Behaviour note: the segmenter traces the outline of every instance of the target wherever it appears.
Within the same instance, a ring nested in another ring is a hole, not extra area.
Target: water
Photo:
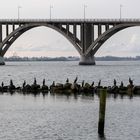
[[[100,140],[97,133],[98,119],[99,101],[97,96],[93,97],[79,96],[75,99],[73,96],[67,97],[69,96],[62,96],[58,95],[54,96],[47,95],[45,98],[41,95],[36,97],[30,95],[26,96],[16,94],[12,96],[5,94],[0,96],[0,139],[3,140],[49,140]],[[140,138],[140,117],[139,119],[140,113],[139,109],[140,107],[139,98],[135,97],[131,100],[127,97],[122,99],[119,97],[115,100],[112,98],[107,99],[106,121],[105,130],[105,135],[107,140],[135,140]]]
[[[77,75],[78,77],[78,82],[81,83],[83,79],[87,82],[92,83],[94,80],[96,85],[101,78],[102,82],[102,85],[106,86],[107,85],[112,85],[113,83],[113,79],[115,78],[118,82],[118,84],[120,84],[122,80],[125,84],[128,84],[128,80],[130,76],[133,80],[134,78],[134,83],[139,84],[140,84],[140,61],[126,61],[112,62],[108,61],[110,62],[97,62],[97,66],[80,66],[79,67],[78,62],[8,62],[7,61],[6,66],[1,66],[0,69],[0,81],[4,81],[7,84],[9,84],[9,79],[13,79],[15,84],[17,85],[21,85],[25,79],[29,84],[33,83],[34,76],[35,77],[36,77],[39,84],[41,84],[44,78],[45,78],[48,85],[50,85],[53,81],[60,82],[64,83],[65,82],[68,77],[72,83]]]
[[[44,97],[40,94],[39,96],[26,95],[26,96],[17,93],[11,96],[10,94],[4,93],[2,96],[0,93],[0,140],[68,140],[102,140],[98,136],[97,130],[98,122],[99,100],[97,96],[89,97],[80,95],[76,97],[75,96],[55,95],[51,95],[49,94]],[[64,82],[68,76],[72,82],[77,75],[79,79],[79,83],[83,80],[90,82],[94,81],[97,83],[99,79],[102,79],[102,84],[105,85],[112,84],[113,79],[115,78],[120,81],[122,80],[126,83],[128,83],[128,78],[130,77],[134,79],[134,83],[139,84],[140,82],[139,76],[140,66],[139,62],[98,62],[98,66],[78,66],[76,62],[10,62],[5,66],[0,67],[1,71],[0,76],[0,81],[4,81],[7,85],[10,79],[13,79],[15,84],[21,84],[25,78],[28,83],[33,82],[33,78],[37,76],[38,83],[42,83],[42,79],[45,78],[48,84],[51,84],[53,80],[60,82]],[[132,100],[128,97],[121,97],[119,96],[115,99],[111,97],[107,99],[106,121],[105,128],[105,140],[133,140],[140,139],[140,110],[139,112],[140,104],[140,97],[134,97]]]

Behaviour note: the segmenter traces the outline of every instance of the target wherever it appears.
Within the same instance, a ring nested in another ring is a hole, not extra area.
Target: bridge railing
[[[135,19],[137,18],[133,19],[124,18],[122,19],[50,19],[52,20],[48,19],[0,19],[0,22],[140,22],[140,19]]]

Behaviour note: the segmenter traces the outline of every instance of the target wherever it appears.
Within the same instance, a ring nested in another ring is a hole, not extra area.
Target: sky
[[[52,5],[52,18],[54,19],[58,18],[59,19],[72,18],[76,19],[83,18],[84,14],[84,5],[86,5],[86,17],[91,19],[96,18],[120,18],[120,5],[122,5],[122,18],[140,18],[140,10],[139,6],[140,4],[140,0],[81,0],[10,0],[0,0],[0,19],[11,18],[9,19],[14,19],[18,17],[18,6],[20,6],[20,18],[25,19],[44,19],[49,18],[50,12],[50,5]],[[39,27],[30,30],[25,33],[15,41],[8,51],[7,50],[6,56],[18,55],[19,56],[47,56],[51,57],[62,56],[79,56],[78,52],[75,49],[71,43],[65,38],[54,30],[50,29],[46,27]],[[121,56],[135,56],[140,55],[140,27],[134,27],[127,29],[123,30],[113,36],[103,44],[96,54],[96,56],[104,56],[108,55]]]

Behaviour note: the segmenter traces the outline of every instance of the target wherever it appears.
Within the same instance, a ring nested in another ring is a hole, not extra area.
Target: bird
[[[94,86],[94,80],[91,85],[92,86]]]
[[[114,81],[114,86],[116,86],[116,82],[117,83],[115,78]]]
[[[4,83],[2,82],[1,86],[4,87]]]
[[[23,88],[24,88],[26,84],[26,81],[24,79]]]
[[[66,83],[69,83],[69,79],[67,77]]]
[[[43,86],[45,86],[45,79],[43,79]]]
[[[84,79],[82,82],[82,87],[84,87]]]
[[[98,85],[99,88],[101,84],[101,80],[99,80]]]
[[[129,81],[130,85],[133,85],[133,81],[129,76]]]
[[[76,83],[78,79],[78,77],[76,77],[74,81],[74,83]]]
[[[34,85],[38,84],[37,83],[36,78],[34,78]]]

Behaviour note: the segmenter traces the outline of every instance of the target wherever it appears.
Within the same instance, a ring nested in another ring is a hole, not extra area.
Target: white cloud
[[[137,37],[135,33],[134,36],[133,34],[130,40],[130,44],[132,44],[136,42],[136,39]]]

